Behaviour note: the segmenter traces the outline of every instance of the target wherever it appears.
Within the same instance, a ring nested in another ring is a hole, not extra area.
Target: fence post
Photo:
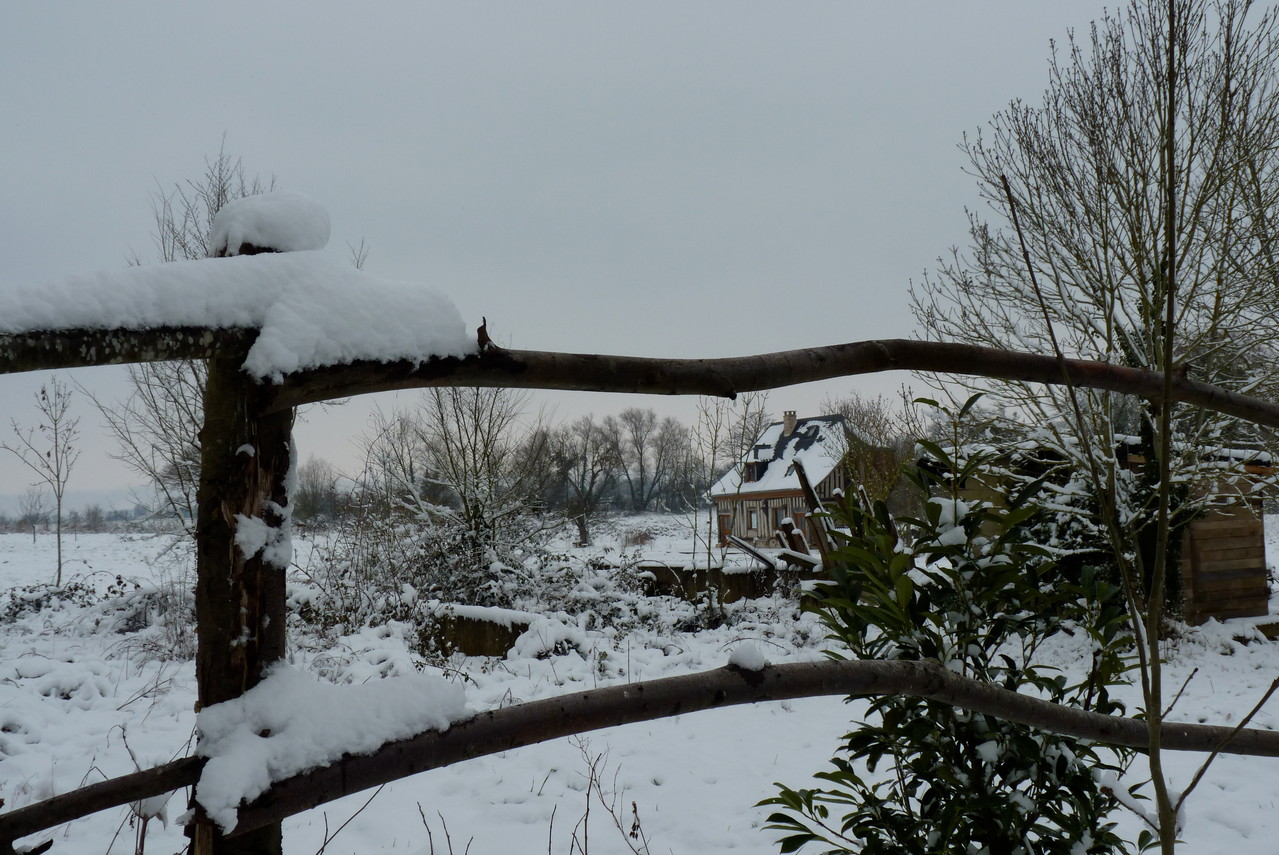
[[[246,348],[210,359],[204,398],[204,424],[200,434],[201,460],[196,528],[196,607],[198,707],[202,708],[236,698],[260,682],[265,668],[285,653],[287,543],[287,482],[292,456],[293,409],[265,414],[270,388],[243,372]],[[280,855],[282,850],[281,826],[275,823],[228,841],[194,804],[196,820],[190,828],[192,855]],[[252,539],[252,555],[237,540],[237,531],[245,521],[267,535]]]

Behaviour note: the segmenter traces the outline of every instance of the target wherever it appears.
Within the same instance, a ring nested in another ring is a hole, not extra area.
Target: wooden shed
[[[1264,525],[1260,509],[1245,503],[1211,510],[1203,517],[1190,524],[1183,540],[1181,571],[1185,621],[1198,625],[1209,618],[1221,619],[1267,615],[1269,600],[1269,575],[1266,563]]]

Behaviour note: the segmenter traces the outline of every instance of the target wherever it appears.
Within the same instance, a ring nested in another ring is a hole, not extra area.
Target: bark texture
[[[294,412],[290,409],[265,415],[262,405],[268,391],[241,372],[242,354],[210,361],[205,397],[205,423],[201,433],[201,472],[198,496],[196,617],[199,642],[196,665],[200,708],[236,698],[260,681],[265,667],[282,657],[285,649],[285,568],[268,548],[283,535]],[[281,852],[279,823],[262,827],[250,837],[232,844],[222,840],[210,823],[199,817],[193,828],[194,854]],[[252,546],[237,540],[237,533],[253,535]],[[264,524],[268,549],[257,550]]]

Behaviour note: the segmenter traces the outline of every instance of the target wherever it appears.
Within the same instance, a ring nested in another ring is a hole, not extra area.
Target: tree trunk
[[[205,423],[201,433],[201,464],[197,525],[197,675],[200,708],[235,698],[260,682],[265,667],[283,656],[285,645],[285,573],[288,545],[281,543],[282,553],[270,545],[285,537],[287,498],[286,488],[294,413],[291,409],[263,416],[266,390],[241,371],[243,353],[215,358],[210,362],[205,397]],[[279,823],[271,824],[232,841],[224,840],[215,826],[201,816],[194,826],[192,853],[199,855],[281,853],[282,843]],[[241,518],[258,518],[273,530],[265,549],[246,556],[235,540]]]
[[[61,589],[62,581],[63,562],[62,551],[62,497],[60,493],[56,497],[56,519],[55,528],[56,550],[56,575],[55,586]]]

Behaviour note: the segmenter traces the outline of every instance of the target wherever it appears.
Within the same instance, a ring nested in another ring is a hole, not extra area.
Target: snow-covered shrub
[[[818,591],[818,609],[838,646],[829,655],[865,659],[936,660],[958,674],[1003,688],[1035,694],[1061,705],[1106,714],[1123,713],[1123,706],[1108,694],[1125,672],[1125,616],[1117,589],[1088,568],[1077,584],[1043,582],[1053,569],[1050,553],[1026,537],[1037,508],[1015,500],[1000,506],[961,499],[954,479],[920,469],[911,476],[926,499],[922,516],[893,520],[882,502],[869,506],[850,496],[835,514],[846,527],[832,572],[835,583]],[[1127,851],[1107,817],[1118,803],[1095,775],[1125,769],[1133,752],[1103,750],[1085,740],[1056,735],[918,697],[879,697],[870,702],[867,723],[851,731],[817,789],[782,789],[765,803],[782,808],[770,816],[770,827],[787,833],[780,846],[785,853],[813,843],[842,851],[887,853],[984,852],[1081,854]],[[1072,634],[1093,661],[1083,680],[1075,683],[1040,662],[1040,651],[1050,637]],[[950,474],[974,474],[983,460],[953,461],[934,446]],[[917,536],[911,544],[900,533],[908,524]],[[837,820],[829,817],[833,808],[845,812]]]
[[[49,609],[57,609],[66,606],[81,608],[97,602],[101,597],[92,586],[78,581],[71,581],[64,585],[58,585],[39,583],[7,589],[0,603],[0,623],[11,623]]]

